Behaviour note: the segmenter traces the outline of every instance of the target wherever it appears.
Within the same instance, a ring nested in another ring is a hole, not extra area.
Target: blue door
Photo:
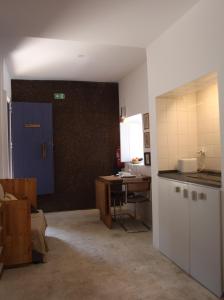
[[[54,192],[54,182],[53,159],[53,139],[52,116],[52,104],[46,103],[34,103],[12,102],[12,113],[11,117],[12,125],[12,165],[14,178],[25,178],[33,177],[37,178],[37,192],[39,195],[44,194],[49,194]]]

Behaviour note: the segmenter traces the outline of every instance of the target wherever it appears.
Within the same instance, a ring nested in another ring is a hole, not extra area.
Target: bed
[[[37,212],[33,213],[31,213],[31,230],[32,250],[32,261],[35,263],[42,262],[46,262],[46,253],[48,252],[48,248],[47,243],[45,237],[45,233],[47,226],[47,224],[46,219],[42,210],[38,210]]]
[[[36,178],[29,178],[27,179],[0,179],[0,183],[4,190],[4,194],[8,193],[15,196],[17,200],[2,201],[3,205],[3,239],[4,251],[3,253],[5,266],[16,266],[33,262],[45,262],[48,249],[45,237],[45,233],[47,226],[46,220],[42,211],[37,210]]]

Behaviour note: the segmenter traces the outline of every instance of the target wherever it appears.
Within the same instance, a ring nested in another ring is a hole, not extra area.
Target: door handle
[[[185,189],[183,191],[183,196],[184,198],[188,198],[188,191],[189,190]]]
[[[196,201],[197,199],[197,192],[196,191],[192,191],[192,200]]]
[[[206,194],[204,193],[199,193],[199,199],[204,200],[206,200]]]
[[[46,160],[47,156],[47,147],[46,143],[42,143],[41,146],[41,158],[42,160]]]
[[[176,186],[175,188],[175,192],[178,193],[181,191],[180,187]]]

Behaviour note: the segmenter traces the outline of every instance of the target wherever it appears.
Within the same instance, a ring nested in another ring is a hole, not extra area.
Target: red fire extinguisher
[[[124,168],[124,164],[125,163],[121,162],[121,156],[120,147],[117,147],[116,150],[116,166],[119,170],[120,169]]]

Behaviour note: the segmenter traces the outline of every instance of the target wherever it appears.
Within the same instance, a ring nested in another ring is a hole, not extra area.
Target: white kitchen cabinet
[[[160,238],[159,242],[161,251],[166,255],[184,270],[189,273],[189,202],[186,196],[187,186],[186,184],[159,178],[159,206]]]
[[[161,251],[184,270],[215,294],[221,297],[222,291],[221,246],[221,207],[220,190],[216,188],[208,187],[195,184],[181,182],[164,178],[159,178],[159,246]]]
[[[221,296],[222,291],[221,280],[221,210],[220,190],[197,185],[189,184],[190,208],[190,273],[192,276],[217,295]]]

